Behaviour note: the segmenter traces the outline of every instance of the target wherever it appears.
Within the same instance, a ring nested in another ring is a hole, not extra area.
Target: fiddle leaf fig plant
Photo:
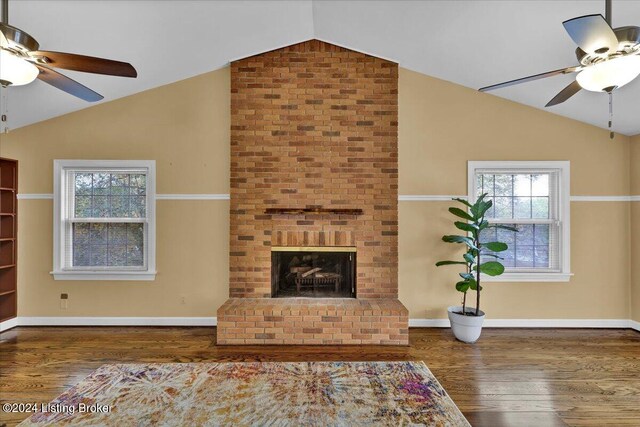
[[[481,196],[472,204],[463,199],[457,198],[452,199],[467,207],[468,211],[455,207],[449,207],[449,212],[455,216],[466,221],[455,220],[454,224],[456,228],[467,233],[463,235],[445,235],[441,239],[448,243],[462,244],[467,248],[461,260],[457,261],[452,260],[438,261],[435,266],[460,265],[465,267],[464,271],[459,273],[461,280],[456,283],[455,288],[463,294],[462,315],[479,315],[481,290],[481,273],[491,276],[499,276],[504,272],[505,268],[499,260],[504,259],[496,254],[508,250],[508,244],[496,241],[485,242],[481,235],[485,230],[498,228],[518,232],[516,228],[498,224],[490,224],[485,215],[492,206],[492,200],[486,200],[487,192]],[[469,290],[476,291],[476,304],[475,311],[466,312],[466,297]],[[485,261],[488,256],[491,260]]]

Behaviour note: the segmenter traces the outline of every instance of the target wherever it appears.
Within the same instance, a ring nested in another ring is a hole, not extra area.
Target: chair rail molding
[[[205,193],[199,194],[177,193],[156,194],[156,200],[230,200],[230,194],[226,193]],[[640,195],[592,196],[576,196],[574,195],[569,197],[571,202],[640,202]],[[449,201],[454,198],[467,199],[467,195],[433,195],[413,194],[411,195],[399,195],[398,200],[402,202],[420,202],[443,201]],[[21,193],[16,197],[21,200],[53,200],[53,193]]]

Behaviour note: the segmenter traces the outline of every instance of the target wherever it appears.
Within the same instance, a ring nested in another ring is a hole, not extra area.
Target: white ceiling
[[[40,42],[42,49],[79,53],[131,62],[138,70],[138,79],[129,79],[72,72],[66,74],[106,96],[104,102],[220,68],[232,60],[312,38],[316,38],[396,61],[403,67],[476,89],[482,86],[576,64],[575,46],[560,24],[564,20],[581,15],[604,12],[604,1],[330,1],[326,0],[304,1],[140,1],[10,0],[10,23],[28,32]],[[36,80],[32,85],[8,89],[8,113],[10,127],[16,128],[87,107],[91,105]],[[608,101],[606,95],[582,91],[567,102],[546,110],[605,128],[608,120]],[[572,76],[560,76],[498,90],[492,94],[541,109],[559,91],[571,81]],[[640,134],[640,82],[640,77],[614,94],[614,130],[629,135]],[[640,0],[618,1],[613,2],[613,26],[640,25]]]

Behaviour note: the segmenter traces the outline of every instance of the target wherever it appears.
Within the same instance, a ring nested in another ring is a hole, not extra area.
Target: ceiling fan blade
[[[63,91],[89,102],[95,102],[103,99],[103,96],[70,78],[63,75],[54,70],[36,63],[35,65],[41,71],[37,78]]]
[[[83,72],[134,78],[137,77],[137,70],[129,63],[94,57],[74,54],[61,52],[45,51],[34,51],[29,54],[36,57],[44,57],[47,66]]]
[[[557,105],[564,102],[580,91],[582,89],[580,85],[577,81],[574,81],[557,94],[554,98],[549,101],[545,106],[546,107]]]
[[[579,66],[573,66],[575,67],[570,67],[547,72],[534,75],[509,81],[489,86],[484,87],[479,89],[479,91],[483,92],[496,89],[501,88],[532,81],[544,78],[550,77],[562,74],[569,74],[580,70],[582,68]]]
[[[617,51],[619,42],[613,30],[602,15],[596,14],[594,15],[588,15],[571,19],[563,22],[564,28],[575,43],[584,51],[591,54],[596,53],[596,54],[613,53]]]

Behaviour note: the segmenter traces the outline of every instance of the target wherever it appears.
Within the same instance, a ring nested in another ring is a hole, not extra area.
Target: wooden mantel
[[[312,207],[314,208],[267,208],[263,213],[271,215],[322,215],[326,214],[345,215],[361,215],[364,211],[361,209],[333,208]]]

